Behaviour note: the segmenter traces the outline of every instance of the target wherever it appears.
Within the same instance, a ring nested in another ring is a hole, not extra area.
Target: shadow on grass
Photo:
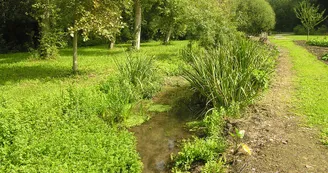
[[[83,56],[110,56],[124,53],[129,47],[129,45],[118,45],[113,49],[109,49],[105,46],[84,47],[78,49],[78,55]],[[72,56],[73,54],[73,50],[71,49],[63,49],[59,51],[60,56]]]
[[[173,59],[171,58],[177,56],[176,53],[172,53],[166,52],[168,53],[164,53],[158,54],[156,55],[156,59],[160,61],[168,60]]]
[[[8,64],[17,63],[19,62],[28,60],[29,55],[26,53],[14,53],[12,54],[0,54],[0,64]]]
[[[71,69],[69,68],[64,67],[60,67],[45,65],[40,65],[36,66],[22,66],[0,67],[0,85],[4,85],[8,83],[8,82],[13,83],[20,82],[18,81],[25,80],[44,80],[59,79],[68,78],[74,76]],[[82,71],[78,73],[80,74],[84,74],[87,72]]]

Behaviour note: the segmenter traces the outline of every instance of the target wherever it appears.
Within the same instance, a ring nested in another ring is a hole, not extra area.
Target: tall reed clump
[[[235,41],[221,45],[215,48],[195,50],[193,49],[185,49],[183,55],[188,62],[190,66],[184,70],[184,77],[191,83],[192,87],[208,100],[212,107],[223,107],[228,108],[235,105],[245,105],[255,97],[261,90],[267,86],[270,74],[273,72],[274,64],[274,57],[269,49],[262,45],[256,42],[242,38]]]
[[[154,93],[160,89],[159,81],[159,77],[156,73],[155,69],[156,69],[153,58],[145,55],[137,54],[136,55],[128,54],[126,57],[125,62],[121,63],[116,62],[117,67],[121,78],[122,79],[129,82],[131,85],[135,87],[135,92],[139,92],[140,96],[143,98],[151,98]]]

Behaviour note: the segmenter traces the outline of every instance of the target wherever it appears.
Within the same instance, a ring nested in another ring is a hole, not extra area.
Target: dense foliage
[[[237,10],[237,14],[239,19],[238,28],[240,30],[250,34],[257,34],[263,32],[267,32],[273,29],[274,29],[276,19],[275,18],[275,13],[272,8],[270,4],[265,0],[240,0],[239,2],[238,0]]]
[[[42,97],[18,102],[9,98],[2,98],[0,106],[0,116],[1,146],[0,158],[1,162],[0,169],[3,172],[140,172],[142,165],[139,160],[139,157],[135,150],[135,142],[133,136],[125,130],[119,130],[115,128],[109,128],[105,121],[101,120],[97,115],[106,108],[104,103],[112,101],[100,95],[99,91],[92,89],[76,89],[70,88],[58,96],[52,94]]]
[[[322,39],[316,39],[308,40],[306,43],[309,45],[313,46],[328,47],[328,39],[326,38]]]
[[[261,90],[267,86],[271,74],[273,70],[274,60],[269,50],[255,42],[240,38],[239,40],[224,44],[214,49],[202,50],[204,51],[187,50],[184,55],[187,60],[188,60],[192,70],[186,68],[184,75],[185,77],[197,91],[201,93],[214,107],[222,107],[220,106],[228,107],[235,103],[239,103],[243,104],[253,99]]]

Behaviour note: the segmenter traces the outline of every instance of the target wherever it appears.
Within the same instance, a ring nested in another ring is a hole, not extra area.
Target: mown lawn
[[[288,49],[290,55],[292,59],[294,66],[295,75],[296,75],[294,82],[296,87],[296,90],[294,94],[294,100],[293,102],[296,107],[296,113],[302,115],[306,115],[308,120],[309,125],[319,127],[322,131],[322,142],[328,145],[328,105],[327,107],[328,99],[328,65],[318,60],[315,56],[310,53],[304,48],[297,45],[292,41],[296,39],[299,40],[306,40],[306,36],[286,36],[286,39],[275,39],[272,37],[271,41],[277,45],[282,47]]]
[[[53,60],[31,60],[28,53],[0,54],[0,172],[141,172],[142,164],[135,148],[136,142],[134,136],[121,125],[106,122],[102,116],[106,116],[106,104],[108,99],[106,94],[101,94],[99,87],[100,83],[117,74],[115,62],[125,61],[127,45],[118,45],[114,50],[108,50],[106,46],[79,48],[79,67],[80,71],[78,75],[71,75],[72,49],[60,50],[60,57]],[[159,42],[145,43],[138,54],[154,57],[158,73],[162,76],[179,74],[182,61],[179,54],[181,50],[187,45],[188,41],[177,41],[168,46],[162,46]]]

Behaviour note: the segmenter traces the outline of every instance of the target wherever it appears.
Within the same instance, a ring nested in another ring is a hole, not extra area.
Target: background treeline
[[[302,26],[300,21],[296,16],[294,12],[294,8],[298,5],[301,0],[266,0],[270,3],[276,14],[276,22],[275,31],[280,32],[293,32],[296,34],[303,34],[303,35],[307,34],[306,29]],[[327,20],[326,22],[321,23],[316,29],[311,32],[311,34],[324,34],[328,32],[327,24]],[[328,6],[328,1],[324,0],[310,0],[310,2],[316,4],[320,5],[321,11],[327,8]],[[326,11],[326,15],[328,14]]]
[[[0,0],[0,53],[20,51],[28,51],[31,49],[37,49],[42,41],[42,29],[45,29],[43,25],[47,16],[45,12],[48,10],[48,22],[52,29],[56,29],[56,32],[50,31],[58,37],[53,40],[44,40],[57,43],[61,46],[72,46],[72,40],[67,32],[68,27],[72,25],[74,20],[68,18],[72,18],[74,13],[73,6],[76,1],[48,0]],[[140,0],[142,8],[141,9],[142,18],[141,25],[142,30],[141,35],[141,41],[158,40],[169,41],[170,37],[177,39],[190,39],[194,34],[192,29],[186,25],[186,10],[191,4],[183,1],[165,0],[167,1],[153,0]],[[296,17],[292,8],[296,7],[300,0],[267,0],[271,5],[276,14],[276,20],[275,31],[280,32],[294,32],[298,34],[305,34],[300,22]],[[135,38],[135,1],[127,0],[117,1],[104,1],[105,3],[115,5],[118,9],[110,9],[121,14],[121,21],[124,25],[116,35],[111,37],[115,37],[115,42],[132,42]],[[90,32],[89,38],[88,42],[83,41],[83,37],[78,38],[78,45],[85,46],[103,43],[110,43],[110,40]],[[81,15],[92,8],[92,1],[78,1],[81,6],[76,8],[76,13]],[[312,34],[324,34],[327,30],[327,21],[317,27],[317,31],[312,31]],[[319,4],[322,9],[328,8],[328,2],[324,0],[313,0],[312,2]],[[246,0],[243,4],[247,4]]]

